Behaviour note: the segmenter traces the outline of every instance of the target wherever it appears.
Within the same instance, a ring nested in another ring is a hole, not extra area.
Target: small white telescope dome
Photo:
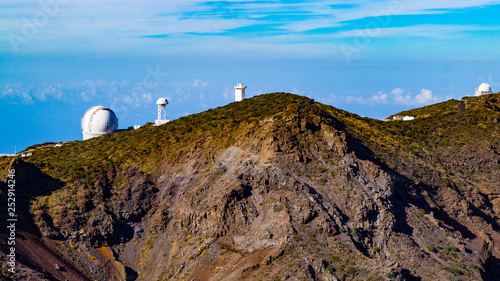
[[[102,106],[94,106],[87,111],[82,119],[81,125],[83,136],[83,141],[91,138],[105,135],[110,134],[116,132],[118,125],[118,119],[115,114],[112,110],[106,107]]]
[[[159,98],[156,103],[158,105],[166,105],[168,104],[168,100],[165,98]]]

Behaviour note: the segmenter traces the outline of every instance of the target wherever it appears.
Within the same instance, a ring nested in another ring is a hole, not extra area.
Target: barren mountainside
[[[457,99],[400,113],[417,117],[414,121],[380,121],[361,117],[303,97],[284,93],[274,93],[259,96],[182,118],[157,127],[149,124],[135,131],[125,131],[81,142],[71,142],[59,147],[47,144],[30,147],[33,156],[18,158],[0,157],[1,205],[7,206],[7,170],[15,169],[18,224],[16,248],[18,265],[16,275],[8,274],[5,260],[9,250],[6,244],[7,234],[1,235],[2,280],[247,280],[494,280],[500,276],[500,94],[466,98],[467,112],[457,113]],[[6,221],[6,212],[1,212],[1,220]]]

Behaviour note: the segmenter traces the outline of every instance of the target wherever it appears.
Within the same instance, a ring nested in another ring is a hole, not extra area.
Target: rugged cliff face
[[[360,117],[295,95],[277,93],[260,96],[180,119],[159,127],[146,126],[136,131],[122,132],[83,142],[69,143],[61,147],[35,146],[33,156],[12,161],[2,158],[0,171],[15,168],[17,178],[18,216],[22,222],[18,241],[21,267],[15,277],[28,276],[51,279],[150,280],[407,280],[492,280],[499,275],[500,250],[499,133],[498,121],[500,117],[498,94],[467,99],[468,109],[465,114],[455,113],[457,100],[403,113],[419,117],[414,121],[383,122]],[[42,263],[41,249],[47,252],[50,262]],[[2,184],[2,198],[5,202],[6,184]],[[2,256],[6,257],[7,249],[1,246]],[[4,272],[4,278],[12,277]]]

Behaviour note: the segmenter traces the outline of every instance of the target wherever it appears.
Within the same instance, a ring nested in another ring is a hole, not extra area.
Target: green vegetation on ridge
[[[282,116],[295,114],[299,108],[323,111],[344,124],[346,130],[361,140],[369,147],[373,147],[380,156],[387,153],[405,156],[409,153],[431,154],[436,149],[456,149],[477,141],[493,142],[499,138],[499,128],[493,123],[481,122],[477,125],[474,118],[499,118],[500,112],[494,109],[498,108],[498,94],[479,97],[466,98],[468,109],[465,114],[458,114],[456,108],[458,101],[453,100],[400,113],[402,115],[429,116],[408,122],[397,121],[385,122],[361,117],[314,101],[305,97],[282,93],[274,93],[254,97],[222,107],[187,116],[158,127],[148,124],[135,131],[127,131],[92,139],[87,141],[70,143],[58,148],[39,148],[26,160],[42,167],[49,173],[64,178],[81,178],[88,174],[110,166],[135,167],[147,174],[156,174],[158,164],[179,157],[189,149],[197,148],[206,153],[217,147],[229,147],[245,136],[252,127],[257,128],[263,119],[275,115]]]

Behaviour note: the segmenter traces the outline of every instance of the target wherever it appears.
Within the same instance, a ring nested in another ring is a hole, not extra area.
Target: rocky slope
[[[385,122],[360,117],[295,95],[276,93],[256,97],[174,121],[159,127],[148,125],[136,131],[122,132],[82,142],[68,143],[61,147],[33,146],[33,156],[13,160],[0,158],[2,204],[6,204],[6,172],[10,167],[16,169],[18,212],[21,228],[18,274],[12,276],[5,272],[5,262],[2,263],[4,277],[68,280],[403,280],[493,280],[500,275],[500,178],[499,131],[500,103],[498,94],[466,99],[469,108],[465,114],[456,114],[456,100],[401,114],[418,116],[417,120]],[[48,263],[40,263],[42,249],[52,257]],[[4,234],[0,249],[4,260],[7,252]]]

